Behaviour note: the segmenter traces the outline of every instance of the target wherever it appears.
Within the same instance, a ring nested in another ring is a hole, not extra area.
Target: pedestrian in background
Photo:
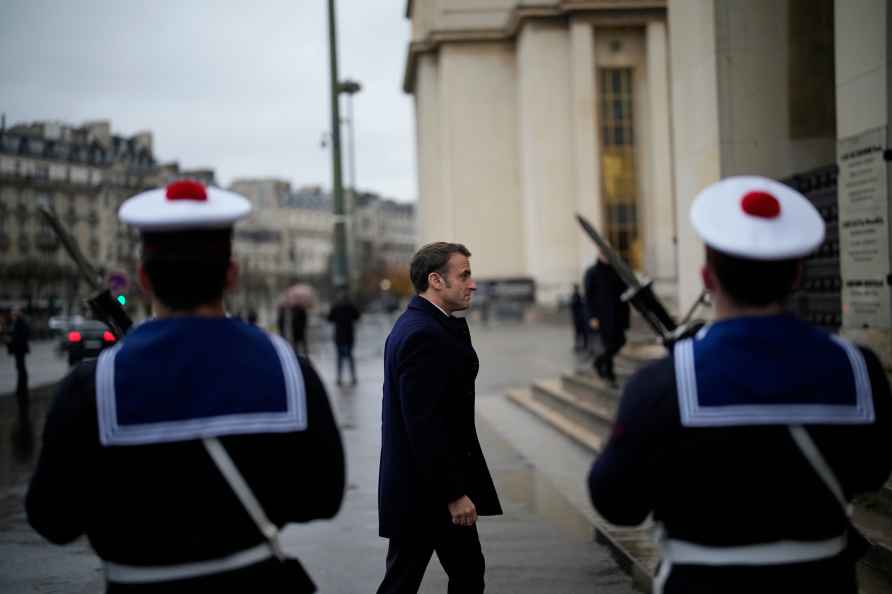
[[[351,385],[357,385],[357,379],[353,351],[355,335],[354,325],[360,318],[360,312],[350,299],[346,290],[341,289],[328,315],[328,321],[334,324],[334,338],[336,349],[336,381],[338,386],[342,386],[342,369],[345,361],[349,367],[351,378]]]
[[[614,525],[637,525],[651,515],[657,526],[662,559],[653,591],[664,594],[783,592],[857,593],[855,562],[867,547],[849,520],[850,502],[857,494],[882,488],[892,470],[892,397],[883,367],[873,352],[812,327],[785,311],[785,304],[800,279],[804,259],[823,243],[825,224],[808,199],[783,184],[760,177],[739,177],[722,180],[701,192],[691,207],[691,222],[706,246],[706,262],[700,273],[716,309],[715,321],[690,338],[675,343],[673,354],[637,372],[626,385],[611,437],[589,472],[590,497],[599,514]]]
[[[379,483],[379,535],[389,539],[386,574],[378,590],[378,594],[417,593],[431,557],[435,551],[448,576],[450,593],[477,594],[484,592],[485,563],[476,526],[478,516],[503,513],[477,435],[475,425],[475,380],[479,366],[466,320],[451,314],[468,309],[476,286],[471,275],[469,250],[460,244],[438,242],[424,246],[414,256],[410,265],[410,276],[416,293],[388,336],[385,347],[381,453]]]
[[[613,384],[617,383],[614,368],[614,357],[626,343],[625,331],[629,328],[630,318],[629,304],[620,299],[626,288],[625,284],[603,255],[599,253],[597,261],[585,273],[585,294],[591,328],[598,331],[602,343],[603,351],[595,357],[593,366],[598,376]]]
[[[17,377],[16,388],[16,395],[19,417],[21,421],[28,422],[30,415],[30,405],[29,382],[26,357],[30,352],[30,326],[19,307],[15,307],[11,314],[12,318],[9,333],[8,351],[15,359]]]
[[[306,338],[306,331],[308,318],[307,309],[303,304],[296,304],[290,308],[291,317],[292,339],[295,351],[306,356],[309,353]]]
[[[316,589],[298,561],[282,552],[277,533],[283,524],[332,517],[340,508],[345,484],[343,447],[322,382],[306,357],[296,357],[286,340],[226,316],[223,293],[235,286],[239,269],[232,258],[233,224],[251,212],[246,198],[192,181],[181,181],[129,198],[118,211],[120,220],[141,230],[140,284],[152,302],[155,318],[138,325],[97,359],[82,362],[63,380],[46,421],[42,451],[26,497],[26,509],[30,525],[52,543],[67,544],[84,534],[103,561],[108,593],[274,592],[307,593]]]

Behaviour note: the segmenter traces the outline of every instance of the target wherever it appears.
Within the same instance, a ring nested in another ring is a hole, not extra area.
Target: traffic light
[[[125,295],[123,294],[117,294],[116,299],[122,306],[126,305],[127,300]]]

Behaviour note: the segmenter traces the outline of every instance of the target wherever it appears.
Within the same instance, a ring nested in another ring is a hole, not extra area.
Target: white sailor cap
[[[755,176],[740,176],[725,179],[711,185],[698,194],[691,207],[690,218],[695,231],[710,248],[733,256],[757,260],[779,260],[803,257],[817,249],[824,239],[825,224],[815,207],[800,193],[774,180]]]
[[[238,194],[207,186],[195,180],[180,180],[161,188],[146,191],[132,197],[123,203],[118,212],[120,220],[143,231],[172,231],[194,229],[205,229],[230,227],[237,221],[247,216],[252,209],[248,200]]]

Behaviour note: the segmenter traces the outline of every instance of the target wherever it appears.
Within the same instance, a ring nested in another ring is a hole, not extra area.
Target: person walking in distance
[[[386,339],[382,412],[382,445],[379,478],[379,534],[389,540],[385,575],[377,593],[382,594],[417,592],[434,551],[449,577],[449,594],[476,594],[484,591],[485,563],[476,526],[479,517],[503,513],[476,433],[474,384],[479,364],[466,320],[452,315],[469,307],[476,286],[470,270],[470,252],[462,244],[439,242],[423,246],[411,260],[410,275],[416,293]]]
[[[625,284],[600,252],[597,261],[585,272],[585,283],[586,303],[592,329],[597,330],[602,343],[603,351],[595,357],[593,365],[598,376],[612,384],[617,383],[614,368],[614,358],[626,343],[625,331],[629,328],[630,318],[630,309],[628,303],[622,301],[621,297],[626,288]]]
[[[305,356],[309,353],[306,337],[306,331],[308,318],[307,309],[303,304],[296,304],[290,308],[291,317],[292,339],[295,351]]]
[[[30,327],[20,308],[16,307],[12,311],[12,320],[9,335],[8,352],[14,356],[17,376],[16,387],[16,396],[18,408],[19,420],[27,422],[30,417],[30,403],[29,382],[26,357],[30,352]]]
[[[345,363],[349,366],[351,378],[351,384],[355,386],[357,382],[353,350],[355,335],[355,325],[360,317],[360,312],[350,299],[346,290],[340,289],[336,301],[329,312],[328,319],[335,327],[334,336],[337,360],[336,365],[336,382],[338,386],[342,385],[342,369]]]

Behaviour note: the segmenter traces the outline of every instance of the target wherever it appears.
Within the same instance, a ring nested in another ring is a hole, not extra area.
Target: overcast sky
[[[163,162],[178,161],[183,168],[214,167],[220,184],[225,186],[238,177],[272,176],[290,181],[295,185],[316,184],[331,187],[331,154],[319,144],[330,123],[327,20],[326,0],[75,0],[1,0],[0,5],[0,111],[6,114],[7,124],[51,119],[73,124],[96,119],[110,119],[114,133],[129,135],[142,130],[153,131],[155,156]],[[406,0],[338,0],[339,78],[355,78],[363,83],[363,91],[355,97],[357,172],[358,187],[404,201],[416,198],[413,111],[411,97],[402,93],[401,84],[410,26],[404,15]],[[349,183],[345,129],[345,184]]]

